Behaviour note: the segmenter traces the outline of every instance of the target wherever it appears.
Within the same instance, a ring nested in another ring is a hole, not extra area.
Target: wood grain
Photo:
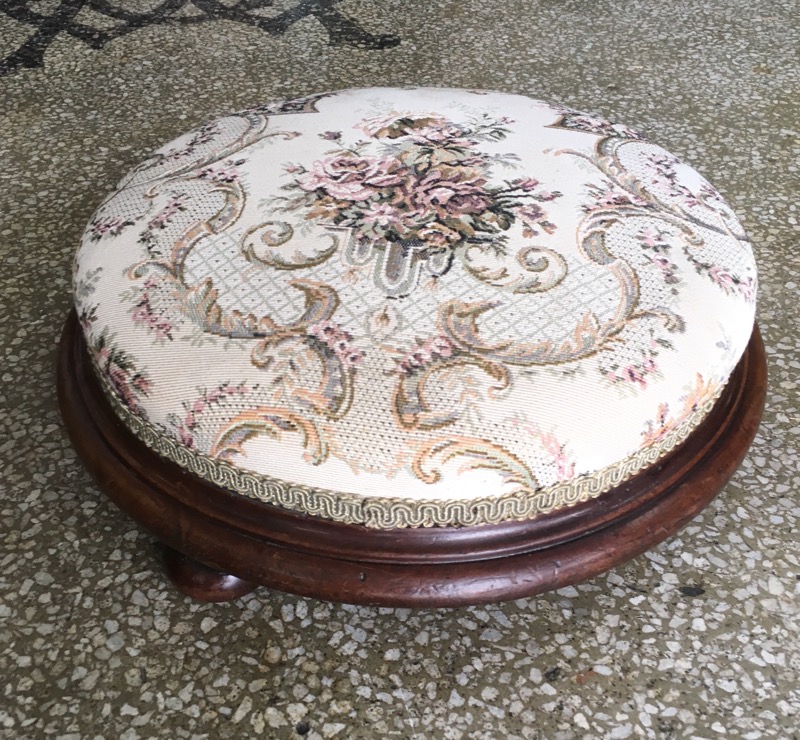
[[[106,495],[165,545],[186,557],[168,556],[168,571],[183,592],[202,600],[237,598],[256,584],[326,600],[389,606],[455,606],[520,598],[585,580],[644,552],[688,523],[725,485],[742,460],[756,432],[762,414],[767,380],[764,348],[757,326],[743,357],[713,412],[680,447],[649,469],[599,498],[528,521],[484,526],[380,530],[334,522],[281,509],[214,486],[151,451],[123,426],[105,399],[93,372],[74,311],[66,321],[59,350],[58,381],[61,411],[75,449]],[[226,583],[226,573],[236,577]]]

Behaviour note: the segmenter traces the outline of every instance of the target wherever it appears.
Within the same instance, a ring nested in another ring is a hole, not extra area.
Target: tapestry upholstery
[[[684,440],[709,412],[746,347],[753,326],[757,280],[751,248],[740,224],[718,192],[693,169],[626,126],[517,95],[423,88],[349,90],[264,105],[220,118],[160,148],[122,180],[88,224],[76,260],[74,283],[77,311],[102,387],[125,426],[157,452],[224,488],[296,511],[378,528],[483,524],[532,518],[600,495],[652,464]]]

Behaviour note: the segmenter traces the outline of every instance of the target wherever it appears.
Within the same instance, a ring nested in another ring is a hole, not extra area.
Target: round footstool
[[[329,600],[380,605],[441,606],[508,600],[579,582],[639,554],[690,521],[723,487],[745,454],[761,418],[766,382],[764,350],[754,323],[756,271],[747,236],[720,194],[690,167],[625,126],[516,95],[437,89],[364,89],[330,93],[260,106],[216,120],[162,147],[124,178],[91,219],[75,259],[75,310],[65,325],[59,360],[60,402],[75,448],[108,496],[166,545],[167,570],[180,590],[205,601],[235,598],[261,585]]]

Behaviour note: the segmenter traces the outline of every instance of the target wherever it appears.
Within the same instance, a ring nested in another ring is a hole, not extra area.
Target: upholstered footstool
[[[764,351],[754,322],[756,271],[747,235],[718,192],[696,172],[630,128],[527,98],[494,93],[430,89],[366,89],[331,93],[260,106],[212,122],[161,148],[123,179],[90,220],[75,261],[75,310],[65,325],[59,364],[60,401],[76,449],[107,495],[166,545],[167,570],[180,590],[205,601],[235,598],[260,585],[325,599],[364,604],[442,606],[513,599],[581,581],[641,553],[691,520],[722,488],[744,456],[761,418],[766,379]]]

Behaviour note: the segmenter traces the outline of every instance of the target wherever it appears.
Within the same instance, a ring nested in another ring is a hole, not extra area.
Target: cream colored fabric
[[[164,146],[121,182],[88,225],[76,261],[75,301],[99,373],[122,420],[152,447],[208,479],[249,496],[331,518],[384,527],[482,523],[530,517],[603,493],[677,445],[703,419],[745,349],[753,324],[757,274],[747,237],[723,199],[699,174],[633,130],[521,96],[438,89],[370,89],[345,91],[260,107],[219,119]]]

